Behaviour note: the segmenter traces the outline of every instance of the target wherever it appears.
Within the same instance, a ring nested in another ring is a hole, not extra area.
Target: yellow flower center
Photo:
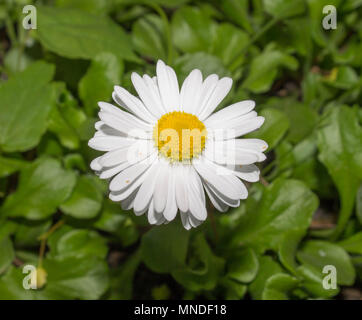
[[[207,131],[204,124],[194,115],[188,113],[177,111],[169,113],[162,116],[158,121],[154,128],[153,137],[160,154],[172,161],[189,161],[201,154],[205,147],[205,143],[207,135]]]

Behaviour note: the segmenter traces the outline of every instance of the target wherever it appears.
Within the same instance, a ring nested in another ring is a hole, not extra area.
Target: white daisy
[[[211,202],[217,210],[224,212],[230,207],[238,207],[241,199],[247,198],[248,190],[240,179],[250,182],[259,181],[259,170],[253,163],[265,160],[264,152],[268,145],[260,139],[235,139],[257,129],[263,124],[264,119],[253,110],[255,105],[254,101],[244,101],[236,103],[217,112],[212,113],[228,93],[232,85],[232,79],[227,77],[219,79],[214,73],[203,80],[200,70],[194,69],[185,80],[180,91],[175,71],[161,61],[158,61],[156,71],[158,77],[140,76],[136,73],[132,74],[131,78],[139,98],[131,94],[122,87],[114,86],[113,99],[121,108],[105,102],[99,102],[100,110],[99,114],[100,120],[95,126],[97,131],[89,143],[90,148],[107,152],[91,162],[91,167],[103,179],[110,179],[110,200],[120,201],[123,209],[133,209],[136,215],[147,214],[149,223],[159,225],[173,220],[179,211],[184,228],[198,227],[207,217],[205,190]]]

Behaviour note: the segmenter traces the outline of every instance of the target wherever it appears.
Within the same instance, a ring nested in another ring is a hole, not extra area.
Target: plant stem
[[[38,265],[38,267],[42,267],[42,264],[45,251],[46,247],[47,240],[52,233],[64,224],[64,220],[60,220],[55,224],[45,233],[38,237],[40,238],[37,239],[41,240],[39,252]]]

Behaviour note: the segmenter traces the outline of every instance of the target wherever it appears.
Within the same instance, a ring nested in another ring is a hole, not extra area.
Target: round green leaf
[[[298,251],[297,256],[298,260],[305,265],[312,267],[318,271],[323,278],[323,268],[327,265],[331,265],[335,267],[337,272],[337,283],[343,285],[350,285],[354,284],[356,273],[349,256],[344,249],[337,245],[326,241],[312,240],[305,242],[304,246]]]
[[[60,207],[61,210],[68,215],[78,219],[90,219],[95,217],[99,212],[102,206],[103,194],[98,178],[90,175],[86,175],[84,176],[80,176],[74,189],[70,197]]]
[[[76,181],[76,176],[74,172],[68,171],[63,169],[59,161],[49,158],[39,158],[38,160],[21,171],[19,184],[17,190],[9,196],[6,199],[0,210],[0,212],[8,216],[15,217],[23,217],[32,220],[46,219],[55,212],[58,206],[64,202],[70,195]]]

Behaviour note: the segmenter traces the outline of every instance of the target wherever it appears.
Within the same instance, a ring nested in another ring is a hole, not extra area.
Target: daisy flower
[[[115,86],[112,97],[119,107],[105,102],[99,102],[99,121],[95,124],[96,132],[89,142],[89,147],[106,153],[91,162],[91,168],[103,179],[111,179],[109,185],[111,201],[120,201],[124,210],[133,209],[136,215],[147,214],[149,223],[158,225],[172,221],[179,211],[183,225],[187,229],[200,225],[207,217],[205,191],[212,204],[218,211],[225,212],[230,207],[240,206],[240,200],[248,197],[248,191],[241,179],[250,182],[259,181],[259,170],[254,163],[262,161],[266,158],[263,153],[267,148],[267,143],[258,139],[236,139],[241,136],[257,129],[263,124],[264,119],[254,111],[255,102],[248,100],[235,103],[217,112],[213,112],[231,89],[232,79],[228,77],[220,78],[214,73],[203,80],[200,70],[194,69],[184,81],[180,90],[175,70],[158,60],[155,77],[133,73],[130,78],[139,97],[134,96],[122,87]]]

